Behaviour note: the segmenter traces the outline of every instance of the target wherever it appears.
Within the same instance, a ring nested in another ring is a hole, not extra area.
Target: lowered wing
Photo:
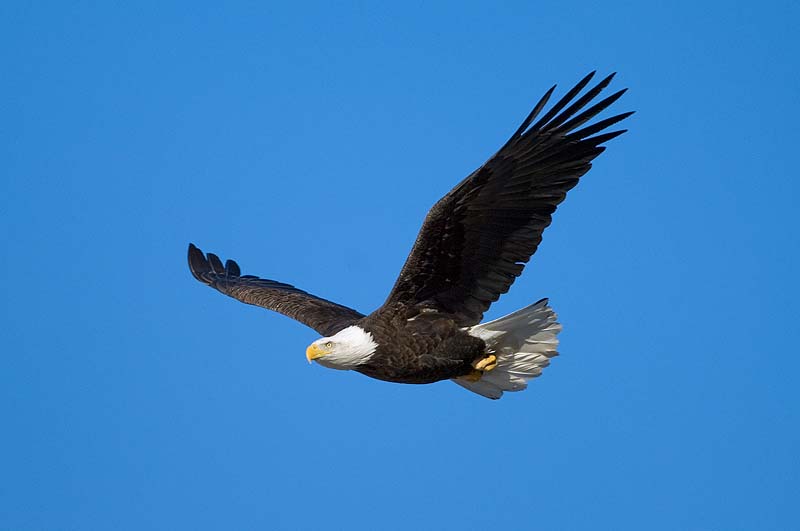
[[[275,311],[298,321],[314,329],[323,336],[332,335],[360,318],[364,315],[352,309],[320,298],[287,284],[249,275],[241,276],[238,264],[232,260],[228,260],[224,266],[219,258],[211,253],[205,254],[191,243],[188,250],[188,261],[191,272],[197,280],[221,292],[242,302]]]
[[[427,215],[413,248],[385,305],[400,303],[428,306],[451,314],[461,327],[477,324],[491,304],[507,291],[537,248],[557,206],[591,167],[591,161],[605,149],[602,144],[626,131],[602,132],[633,113],[628,112],[585,125],[618,99],[626,90],[621,90],[586,108],[611,81],[613,73],[583,95],[577,97],[594,76],[592,71],[535,122],[556,87],[547,92],[515,133],[497,153],[433,206]]]

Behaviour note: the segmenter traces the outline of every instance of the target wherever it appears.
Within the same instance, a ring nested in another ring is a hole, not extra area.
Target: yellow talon
[[[473,368],[479,371],[487,372],[493,370],[497,365],[497,359],[495,355],[489,353],[489,355],[473,363]]]
[[[494,354],[490,354],[485,357],[475,361],[472,364],[473,370],[468,374],[458,378],[469,382],[477,382],[482,378],[483,374],[492,370],[497,367],[497,358]]]

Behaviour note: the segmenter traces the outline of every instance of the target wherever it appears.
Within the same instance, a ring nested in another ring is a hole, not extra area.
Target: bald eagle
[[[357,371],[370,377],[391,382],[421,384],[449,379],[476,393],[492,399],[500,398],[504,392],[526,389],[528,380],[539,375],[557,353],[559,323],[546,298],[498,320],[479,324],[485,311],[511,286],[537,248],[555,210],[590,167],[593,159],[606,149],[601,145],[627,130],[605,131],[634,113],[628,112],[587,124],[624,94],[625,88],[597,102],[593,101],[612,80],[613,73],[580,96],[595,74],[591,72],[542,115],[556,86],[547,91],[513,135],[490,159],[451,190],[430,209],[398,279],[383,305],[369,315],[318,297],[285,283],[242,274],[233,259],[223,264],[218,257],[189,244],[188,255],[190,271],[197,280],[239,301],[273,310],[309,326],[323,336],[306,349],[307,360],[330,368]]]

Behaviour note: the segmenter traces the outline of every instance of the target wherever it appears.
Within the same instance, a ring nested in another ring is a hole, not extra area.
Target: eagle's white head
[[[377,345],[371,333],[358,326],[353,325],[342,330],[332,336],[319,339],[311,344],[306,351],[306,355],[309,362],[316,361],[323,366],[335,369],[346,370],[353,369],[369,360],[376,351]]]

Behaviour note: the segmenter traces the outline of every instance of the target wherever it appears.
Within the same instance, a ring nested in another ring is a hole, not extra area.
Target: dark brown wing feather
[[[538,246],[556,208],[565,199],[566,194],[591,167],[591,161],[605,149],[601,144],[625,132],[621,130],[593,136],[633,113],[624,113],[597,122],[582,129],[577,129],[606,109],[626,91],[622,90],[584,109],[611,81],[613,74],[575,100],[594,75],[593,72],[584,78],[534,124],[533,122],[545,106],[555,87],[547,92],[515,133],[498,152],[439,201],[428,213],[414,246],[385,305],[399,303],[429,306],[453,315],[458,325],[467,326],[478,323],[489,306],[508,290]]]
[[[228,260],[224,266],[219,258],[210,252],[206,255],[191,243],[188,250],[188,260],[190,269],[194,277],[201,282],[217,290],[242,302],[266,308],[280,313],[298,321],[312,328],[324,336],[331,335],[360,319],[364,315],[352,309],[317,297],[290,285],[249,275],[241,276],[238,264],[232,260]]]

